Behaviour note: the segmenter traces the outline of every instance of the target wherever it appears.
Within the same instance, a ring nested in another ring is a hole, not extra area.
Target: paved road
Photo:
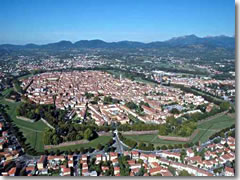
[[[120,153],[118,154],[123,154],[124,150],[123,145],[122,145],[118,136],[118,133],[115,133],[116,135],[114,139],[115,141],[114,145],[116,148],[116,152]]]

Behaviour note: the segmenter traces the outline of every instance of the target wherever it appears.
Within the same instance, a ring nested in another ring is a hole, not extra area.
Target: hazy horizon
[[[39,43],[34,43],[30,42],[22,44],[10,43],[1,43],[0,41],[0,45],[8,44],[17,45],[29,45],[27,44],[43,45],[48,44],[55,43],[63,41],[67,41],[73,43],[73,44],[79,41],[87,41],[100,40],[108,43],[119,42],[125,41],[136,42],[144,43],[148,44],[146,43],[157,42],[162,42],[167,41],[173,38],[175,38],[187,36],[194,35],[198,37],[199,38],[215,37],[224,36],[229,37],[233,37],[236,35],[231,36],[225,35],[224,34],[213,36],[210,35],[201,37],[196,35],[197,34],[191,34],[187,35],[175,37],[172,37],[168,39],[164,40],[159,40],[146,42],[134,40],[126,40],[128,39],[117,41],[106,41],[102,39],[81,39],[73,41],[65,39],[57,40],[53,42]]]

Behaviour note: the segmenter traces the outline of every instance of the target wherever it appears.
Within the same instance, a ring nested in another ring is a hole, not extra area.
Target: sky
[[[194,34],[200,37],[224,35],[231,36],[235,34],[235,0],[0,0],[0,44],[8,43],[15,44],[23,44],[32,43],[41,44],[60,41],[61,40],[68,40],[74,42],[82,40],[100,39],[109,42],[126,40],[146,42],[157,41],[163,41],[175,37]]]

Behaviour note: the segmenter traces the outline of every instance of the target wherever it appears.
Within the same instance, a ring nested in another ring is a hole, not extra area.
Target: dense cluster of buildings
[[[228,96],[234,96],[235,94],[235,80],[217,80],[213,79],[195,78],[186,78],[172,77],[171,79],[171,83],[183,85],[187,87],[194,87],[198,89],[216,96],[221,96],[219,97]],[[221,89],[221,86],[228,86],[227,90],[223,89]]]
[[[9,166],[12,162],[14,160],[18,158],[22,153],[24,151],[20,145],[16,137],[11,131],[9,123],[5,120],[3,116],[0,113],[0,169],[2,169],[4,167]],[[10,174],[14,173],[16,171],[16,167],[14,167],[10,172]],[[4,175],[4,173],[1,174]]]
[[[43,155],[37,160],[30,160],[22,170],[21,168],[21,173],[28,176],[43,175],[76,176],[104,176],[107,174],[111,174],[114,176],[120,176],[122,171],[126,171],[126,169],[121,169],[120,163],[124,163],[118,159],[124,156],[126,160],[124,165],[129,167],[128,170],[130,176],[138,176],[140,172],[144,176],[177,176],[184,170],[193,176],[234,176],[234,169],[226,163],[232,163],[235,159],[235,139],[232,137],[222,138],[219,143],[210,143],[204,148],[199,146],[186,149],[185,154],[182,154],[180,150],[179,152],[169,150],[161,151],[154,153],[148,153],[148,154],[136,151],[125,151],[121,155],[116,152],[102,153],[91,155],[84,154],[64,155]],[[13,176],[17,175],[17,167],[13,166],[6,172],[2,172],[2,176]],[[6,166],[6,162],[12,161],[2,157],[1,159],[2,167]],[[200,151],[204,151],[204,158],[196,154]],[[96,170],[96,166],[98,166],[99,170]],[[218,171],[213,171],[216,169],[221,169]]]
[[[24,88],[29,87],[26,91],[26,96],[35,103],[42,104],[55,104],[57,108],[64,109],[69,109],[73,110],[71,116],[76,115],[81,118],[84,118],[84,114],[88,108],[97,124],[101,125],[105,123],[109,123],[112,121],[116,121],[123,124],[129,121],[127,114],[130,114],[142,121],[146,123],[155,123],[159,124],[164,123],[167,117],[172,115],[170,106],[175,104],[179,105],[180,109],[188,110],[192,110],[189,105],[196,107],[203,104],[209,103],[201,97],[190,93],[185,93],[179,89],[160,85],[154,85],[141,83],[129,80],[130,79],[117,79],[108,73],[97,71],[74,71],[70,72],[59,72],[43,73],[24,80],[22,82],[22,87]],[[140,115],[134,110],[128,108],[125,104],[128,102],[133,102],[137,104],[141,102],[147,103],[150,106],[142,105],[142,107],[144,114]],[[119,104],[106,105],[103,103],[104,97],[110,97],[119,100]],[[95,104],[89,103],[89,99],[86,95],[86,93],[92,94],[94,97],[98,96],[100,100]]]
[[[75,68],[91,68],[100,66],[106,64],[106,60],[100,56],[80,54],[77,53],[71,57],[62,57],[51,55],[50,55],[46,58],[47,57],[34,58],[36,57],[21,55],[21,56],[5,58],[4,60],[9,62],[10,60],[13,64],[7,64],[2,67],[0,67],[0,71],[4,72],[5,73],[10,73],[14,75],[17,75],[23,71],[45,70],[49,70],[66,69],[74,67]]]

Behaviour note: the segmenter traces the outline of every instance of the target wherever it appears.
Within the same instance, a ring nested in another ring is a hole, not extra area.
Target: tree
[[[153,144],[151,143],[149,143],[147,147],[147,150],[152,151],[155,149]]]
[[[53,143],[51,143],[52,137],[54,134],[53,130],[49,128],[47,128],[44,130],[43,137],[43,141],[45,145],[49,145]]]
[[[168,135],[168,131],[166,125],[164,124],[165,125],[160,125],[159,128],[159,135],[164,135],[162,136]]]
[[[190,174],[185,170],[184,170],[180,172],[179,175],[180,176],[191,176],[191,174]]]
[[[166,122],[170,124],[172,126],[178,125],[177,124],[177,122],[175,118],[173,117],[175,116],[168,116],[166,120]]]
[[[220,109],[221,111],[225,111],[229,109],[230,107],[230,103],[228,102],[224,102],[220,104]]]
[[[135,111],[138,107],[135,103],[131,101],[132,102],[127,102],[125,105],[130,109],[135,109]]]
[[[173,149],[173,147],[170,143],[168,146],[168,149]]]
[[[144,175],[146,171],[144,167],[142,166],[139,170],[137,174],[135,175],[139,176],[143,176]]]
[[[93,136],[93,131],[89,128],[87,128],[84,132],[84,139],[91,140],[91,139]]]
[[[149,103],[141,101],[139,104],[139,106],[146,105],[144,106],[150,107]]]
[[[81,146],[80,151],[83,155],[85,153],[85,149],[82,147]]]
[[[97,147],[98,150],[102,150],[103,146],[100,144],[98,144]]]
[[[55,133],[52,138],[52,142],[55,146],[56,145],[60,143],[60,139]]]
[[[173,114],[179,114],[180,112],[177,108],[173,108],[170,112]]]
[[[105,105],[108,104],[112,104],[113,100],[111,96],[105,96],[103,100],[103,102]]]
[[[95,96],[91,93],[86,92],[85,95],[87,99],[89,99]]]
[[[139,149],[144,150],[145,150],[146,146],[146,144],[142,142],[140,142],[138,146]]]
[[[162,150],[166,150],[167,148],[166,144],[165,146],[164,144],[161,148]]]
[[[98,102],[100,100],[99,96],[95,96],[94,99],[95,102]]]

